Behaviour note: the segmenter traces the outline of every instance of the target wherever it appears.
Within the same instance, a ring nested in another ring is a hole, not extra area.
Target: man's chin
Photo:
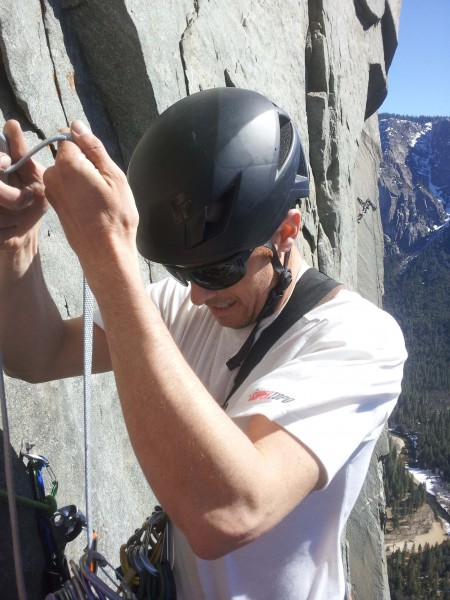
[[[253,322],[243,318],[243,316],[236,313],[232,314],[219,314],[210,308],[211,313],[219,324],[223,327],[234,329],[243,329],[253,324]]]

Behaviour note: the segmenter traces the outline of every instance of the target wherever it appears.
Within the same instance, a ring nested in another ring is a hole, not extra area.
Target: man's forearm
[[[63,333],[62,321],[58,311],[48,292],[43,275],[36,241],[32,240],[17,253],[0,252],[0,339],[5,369],[9,375],[31,381],[40,381],[46,378],[45,372],[60,344]]]

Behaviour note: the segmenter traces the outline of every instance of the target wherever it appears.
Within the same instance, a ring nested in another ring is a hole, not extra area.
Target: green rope
[[[47,495],[44,500],[40,501],[35,500],[25,497],[19,495],[15,495],[16,502],[25,506],[39,510],[45,511],[49,516],[53,514],[57,509],[57,504],[55,498],[51,495]],[[7,498],[9,494],[4,490],[0,489],[0,497]]]

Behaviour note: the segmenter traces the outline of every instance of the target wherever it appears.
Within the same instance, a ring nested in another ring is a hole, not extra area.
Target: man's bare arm
[[[18,172],[11,175],[8,184],[0,182],[0,339],[5,369],[9,375],[36,382],[81,374],[82,370],[82,327],[81,320],[63,321],[47,289],[42,272],[38,248],[39,224],[42,216],[48,208],[43,181],[43,167],[31,159]],[[12,162],[16,162],[28,150],[18,122],[9,121],[4,129],[10,144]],[[99,371],[106,370],[110,365],[108,348],[103,331],[95,327],[95,347],[94,368]]]

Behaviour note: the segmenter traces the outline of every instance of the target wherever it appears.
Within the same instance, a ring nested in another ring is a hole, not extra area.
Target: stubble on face
[[[220,290],[211,298],[207,299],[204,303],[209,309],[215,318],[222,326],[237,329],[241,329],[254,324],[267,299],[270,289],[275,285],[276,275],[271,264],[272,252],[266,248],[257,248],[249,259],[246,275],[241,281],[231,287]]]

